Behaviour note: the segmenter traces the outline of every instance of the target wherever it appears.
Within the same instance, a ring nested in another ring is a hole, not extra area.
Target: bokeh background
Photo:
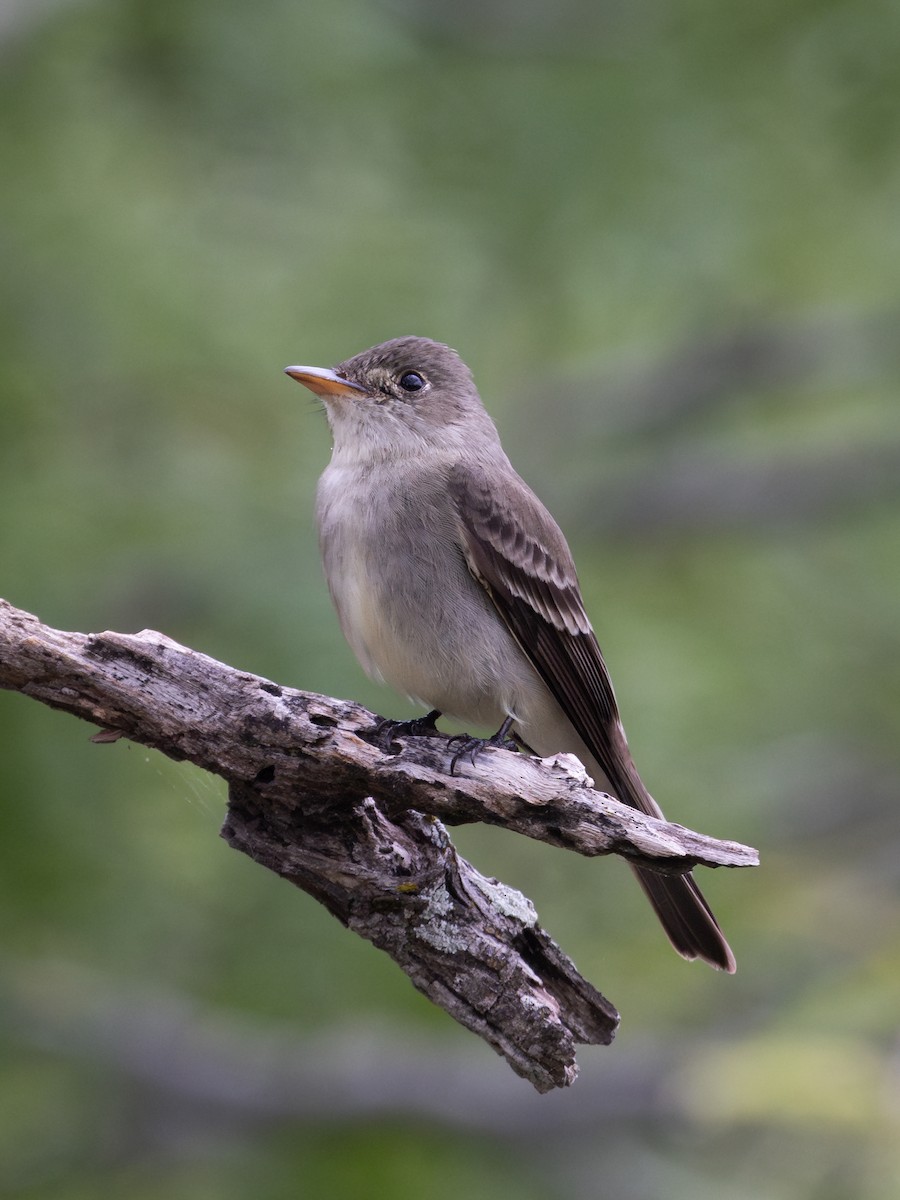
[[[759,872],[703,873],[702,882],[739,957],[734,979],[676,959],[621,863],[583,860],[491,829],[453,835],[477,865],[531,895],[547,928],[624,1014],[614,1047],[581,1053],[582,1078],[568,1093],[541,1097],[312,901],[232,852],[216,837],[224,800],[221,783],[130,744],[90,745],[90,728],[18,696],[0,694],[0,1192],[22,1198],[432,1197],[784,1200],[887,1200],[900,1181],[900,761],[900,335],[900,6],[866,0],[721,5],[710,0],[453,0],[6,0],[0,7],[0,594],[62,629],[155,629],[247,670],[405,715],[405,703],[365,680],[342,641],[320,576],[312,520],[314,483],[329,454],[328,430],[312,399],[280,373],[285,362],[332,363],[387,337],[416,332],[454,344],[472,366],[512,458],[567,529],[641,770],[670,817],[762,848]]]

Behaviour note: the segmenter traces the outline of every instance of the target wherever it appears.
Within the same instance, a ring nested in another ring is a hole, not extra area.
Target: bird
[[[555,519],[511,465],[466,364],[452,348],[424,337],[406,336],[385,341],[330,368],[290,365],[284,372],[322,399],[332,435],[332,456],[317,485],[316,515],[325,576],[344,636],[365,671],[430,711],[410,725],[416,733],[431,730],[440,715],[498,731],[493,737],[467,746],[501,745],[510,733],[520,747],[542,757],[567,752],[578,756],[597,788],[645,814],[661,819],[664,815],[639,776],[628,745],[607,667],[584,604],[570,548]],[[630,864],[676,952],[731,974],[735,971],[735,956],[692,875],[663,874]]]

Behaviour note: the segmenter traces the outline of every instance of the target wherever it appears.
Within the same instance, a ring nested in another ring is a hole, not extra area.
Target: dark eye
[[[400,385],[404,390],[412,392],[418,391],[425,387],[425,379],[416,372],[410,371],[404,373],[399,380]]]

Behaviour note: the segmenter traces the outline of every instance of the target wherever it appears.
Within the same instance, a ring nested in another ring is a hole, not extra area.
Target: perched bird
[[[443,714],[500,731],[490,741],[497,745],[510,730],[522,746],[541,756],[570,751],[581,760],[598,788],[651,816],[663,815],[640,778],[629,751],[606,665],[584,606],[570,550],[555,520],[511,466],[466,365],[451,348],[420,337],[401,337],[369,349],[331,369],[291,365],[285,372],[322,398],[333,435],[333,455],[317,486],[317,519],[325,574],[344,634],[365,671],[432,710],[419,729]],[[661,875],[635,866],[636,875],[676,950],[687,959],[700,959],[728,973],[736,970],[733,954],[692,876]]]

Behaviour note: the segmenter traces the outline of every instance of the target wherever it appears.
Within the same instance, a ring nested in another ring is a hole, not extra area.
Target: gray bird
[[[445,713],[463,722],[500,729],[491,742],[497,744],[510,730],[522,746],[543,757],[567,751],[579,757],[599,788],[654,818],[663,814],[639,777],[628,747],[606,665],[584,606],[570,550],[555,520],[511,466],[465,364],[451,348],[420,337],[403,337],[378,345],[330,369],[292,365],[285,372],[322,398],[333,435],[333,455],[317,487],[317,518],[325,575],[344,635],[366,672],[431,710],[419,727]],[[687,959],[702,959],[717,969],[734,972],[735,958],[692,876],[661,875],[636,866],[635,873],[676,950]]]

